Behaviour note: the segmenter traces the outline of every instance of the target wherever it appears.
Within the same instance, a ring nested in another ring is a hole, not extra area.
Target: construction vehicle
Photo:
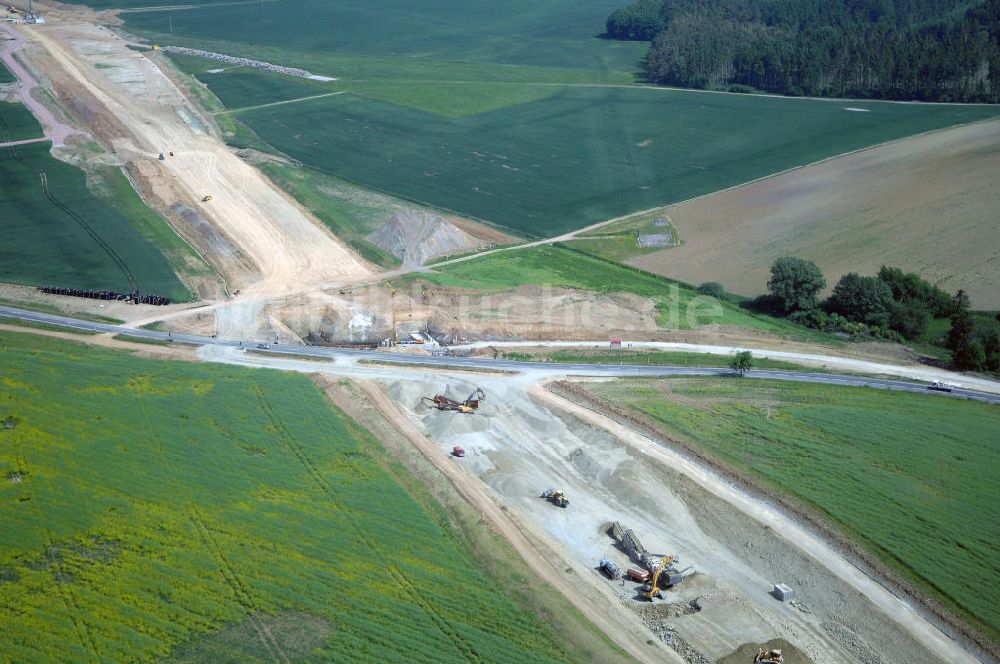
[[[568,507],[569,500],[563,491],[549,488],[542,492],[541,497],[558,506],[564,508]]]
[[[471,414],[478,410],[481,401],[485,400],[485,394],[481,388],[478,388],[465,400],[461,402],[456,401],[444,395],[437,395],[432,398],[428,397],[423,397],[422,402],[425,406],[435,408],[441,411],[447,411],[460,412],[466,414]]]
[[[670,588],[683,580],[683,575],[677,573],[673,566],[677,559],[671,555],[660,559],[660,563],[656,566],[655,571],[650,570],[652,576],[641,587],[639,591],[640,597],[652,602],[654,597],[663,598],[661,591]]]
[[[207,202],[212,200],[214,196],[210,195],[205,195],[202,200],[202,202]]]
[[[649,579],[649,572],[646,570],[638,570],[634,568],[629,568],[626,572],[626,577],[630,580],[639,583],[646,583]]]
[[[679,559],[675,556],[654,555],[649,553],[632,530],[624,528],[619,522],[613,522],[610,533],[630,557],[646,569],[650,576],[640,590],[640,596],[651,601],[653,597],[662,597],[660,591],[676,585],[682,582],[685,576],[694,566],[689,566],[683,570],[678,570]]]
[[[753,664],[783,664],[784,660],[781,650],[773,649],[766,651],[759,649],[759,653],[754,657]]]
[[[452,450],[452,456],[460,458],[467,456],[465,450],[461,446],[455,445]]]
[[[159,153],[158,159],[162,161],[165,160],[165,156],[163,152]]]
[[[602,559],[599,563],[598,569],[610,579],[615,580],[621,576],[619,567],[608,559]]]

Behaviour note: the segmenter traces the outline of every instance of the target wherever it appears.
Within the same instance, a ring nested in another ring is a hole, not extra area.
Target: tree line
[[[682,87],[744,91],[764,91],[777,94],[961,102],[1000,102],[1000,0],[641,0],[615,11],[606,21],[607,35],[615,39],[652,41],[644,63],[645,76],[652,82]]]
[[[882,338],[899,341],[921,339],[931,319],[950,319],[951,325],[943,342],[951,353],[953,366],[963,370],[1000,371],[1000,317],[975,316],[966,293],[960,289],[953,297],[914,273],[907,273],[897,268],[883,266],[874,277],[848,273],[838,281],[828,299],[822,302],[817,297],[826,286],[825,276],[813,262],[794,257],[781,257],[773,264],[767,286],[770,294],[756,300],[756,308],[787,316],[794,321],[825,332]]]

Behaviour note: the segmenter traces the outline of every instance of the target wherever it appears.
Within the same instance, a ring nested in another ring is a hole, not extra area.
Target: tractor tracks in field
[[[121,257],[84,218],[67,205],[61,202],[52,192],[49,185],[46,171],[39,171],[41,188],[46,198],[57,208],[63,212],[77,223],[94,241],[115,264],[126,278],[132,291],[137,290],[137,283],[131,270]]]
[[[192,504],[188,511],[188,516],[200,538],[226,583],[246,613],[247,618],[271,658],[278,664],[292,664],[290,660],[268,627],[259,617],[261,611],[248,585],[241,579],[224,554],[219,544],[212,534],[198,508]]]
[[[97,662],[101,661],[93,633],[89,625],[83,618],[84,613],[68,579],[69,574],[64,568],[61,552],[53,541],[51,534],[46,528],[44,532],[44,550],[43,554],[47,568],[53,578],[55,588],[61,602],[65,608],[79,640],[88,656],[88,661]]]
[[[477,662],[483,661],[482,656],[475,650],[437,609],[432,603],[426,600],[396,564],[389,564],[386,568],[394,583],[410,601],[424,612],[438,629],[458,650],[468,661]],[[317,486],[339,509],[343,508],[333,487],[323,476],[305,450],[288,431],[278,416],[259,385],[255,385],[253,389],[257,396],[261,409],[266,415],[276,436],[288,449],[303,467],[311,479]],[[368,531],[356,521],[350,509],[344,509],[345,523],[359,540],[363,541],[376,557],[383,560],[393,560],[392,555],[373,538],[369,536]]]
[[[331,487],[305,452],[301,445],[294,440],[275,413],[273,407],[264,395],[263,390],[259,385],[254,385],[253,390],[256,394],[262,411],[266,414],[274,432],[304,468],[315,483],[325,494],[336,502],[335,497],[332,493]]]
[[[405,594],[427,614],[442,633],[446,635],[462,653],[468,661],[477,662],[483,661],[478,652],[461,638],[460,634],[451,626],[450,622],[437,611],[430,602],[426,601],[401,571],[393,565],[388,568],[389,573],[400,588],[404,590]]]

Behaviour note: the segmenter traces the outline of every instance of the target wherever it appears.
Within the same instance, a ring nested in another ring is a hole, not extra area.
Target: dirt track
[[[0,26],[0,31],[5,32],[11,39],[0,52],[0,59],[17,78],[19,82],[18,93],[21,100],[42,125],[45,136],[57,146],[65,145],[67,139],[77,131],[56,118],[53,112],[36,98],[34,93],[38,86],[37,79],[13,56],[27,43],[24,35],[10,24],[3,22]]]
[[[507,540],[536,573],[545,579],[565,596],[574,598],[574,605],[590,620],[601,628],[636,660],[644,662],[684,662],[675,653],[662,647],[649,647],[649,634],[635,617],[617,610],[615,596],[602,587],[581,587],[564,569],[566,564],[555,551],[544,545],[545,536],[526,524],[517,522],[486,485],[478,481],[450,458],[440,453],[440,446],[430,439],[401,411],[392,402],[382,385],[372,381],[365,381],[359,384],[370,400],[395,427],[409,439],[442,474],[446,476],[466,499],[482,511],[483,516],[498,533]]]
[[[352,281],[370,274],[371,267],[337,240],[328,230],[250,165],[238,158],[211,130],[211,125],[147,55],[128,49],[125,41],[101,26],[59,23],[24,28],[32,46],[39,50],[32,55],[49,78],[60,97],[120,159],[149,200],[162,210],[183,210],[170,219],[182,236],[188,239],[226,275],[230,289],[239,289],[243,298],[262,301],[295,290],[308,290],[312,284]],[[221,319],[220,333],[231,331]]]
[[[1000,308],[1000,259],[996,239],[1000,234],[1000,120],[992,120],[900,140],[667,208],[686,244],[629,260],[630,264],[691,283],[719,281],[730,291],[750,296],[764,292],[770,265],[781,255],[795,255],[815,261],[825,272],[829,288],[847,271],[873,275],[883,263],[916,272],[950,292],[961,288],[969,292],[975,308]]]

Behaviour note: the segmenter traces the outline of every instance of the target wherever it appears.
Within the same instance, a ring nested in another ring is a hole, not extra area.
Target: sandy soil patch
[[[770,266],[781,255],[794,255],[813,260],[823,269],[830,287],[847,271],[873,275],[883,263],[919,273],[950,292],[965,288],[976,308],[1000,308],[1000,215],[1000,119],[912,137],[666,209],[685,239],[685,245],[630,259],[628,263],[695,284],[716,280],[733,292],[750,296],[764,292]]]
[[[105,28],[92,25],[55,23],[26,29],[41,70],[49,77],[58,98],[98,139],[111,148],[151,204],[165,212],[172,226],[225,274],[229,288],[263,298],[316,284],[359,279],[370,272],[370,266],[344,246],[322,225],[250,165],[239,158],[210,131],[211,122],[196,109],[157,64],[154,58],[127,48],[126,41]]]

